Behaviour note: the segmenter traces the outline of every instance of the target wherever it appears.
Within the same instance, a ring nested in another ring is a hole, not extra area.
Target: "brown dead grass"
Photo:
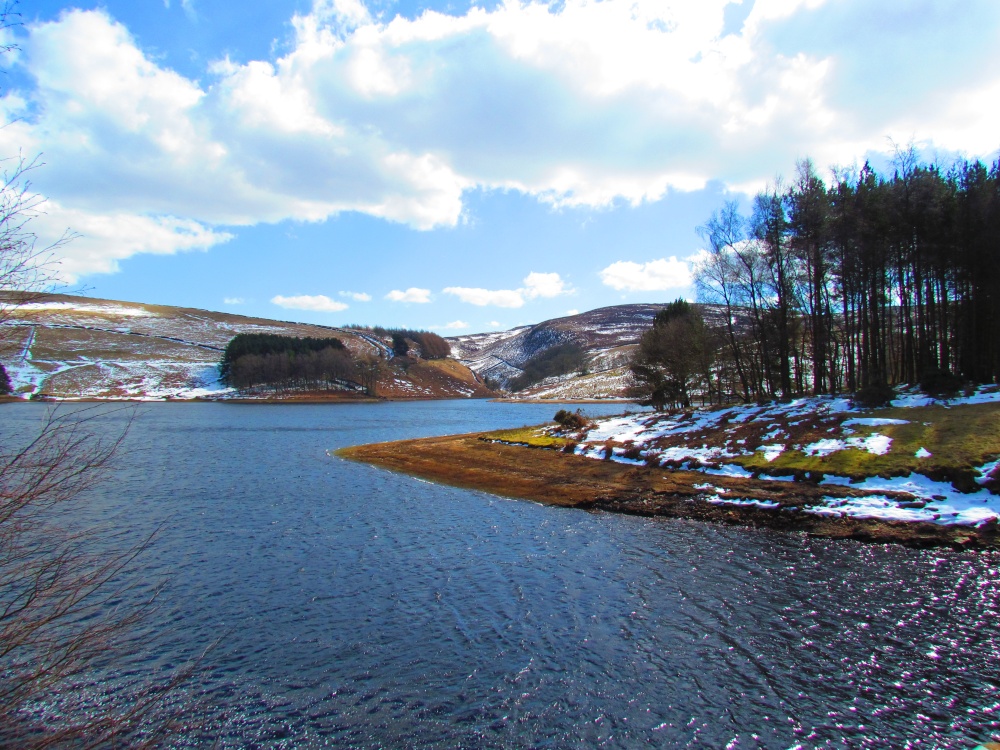
[[[916,547],[1000,548],[996,523],[978,528],[940,526],[928,523],[886,522],[869,519],[822,517],[801,512],[801,506],[821,502],[822,497],[866,494],[854,488],[712,476],[695,472],[675,471],[602,461],[540,448],[533,449],[489,442],[482,433],[357,446],[337,451],[337,455],[440,483],[559,506],[612,511],[638,515],[675,517],[803,532],[817,536],[903,544]],[[726,497],[767,500],[780,504],[777,509],[715,505],[705,499],[714,492],[695,488],[707,482],[723,490]]]

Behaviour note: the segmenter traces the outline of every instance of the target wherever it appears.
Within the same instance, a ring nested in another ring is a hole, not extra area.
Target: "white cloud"
[[[443,325],[433,327],[442,330],[457,330],[469,328],[470,324],[461,320],[457,320]]]
[[[736,0],[689,3],[658,0],[585,0],[504,2],[489,11],[474,5],[461,15],[427,11],[413,19],[380,20],[359,0],[314,0],[311,12],[294,16],[288,53],[278,59],[216,62],[200,80],[186,78],[145,53],[127,30],[102,10],[63,12],[56,21],[28,25],[19,60],[36,83],[0,101],[0,154],[43,151],[48,166],[34,177],[38,189],[88,226],[114,216],[118,223],[147,221],[159,227],[154,249],[137,233],[103,247],[98,241],[67,263],[78,274],[114,271],[119,260],[144,252],[174,252],[226,241],[229,227],[292,219],[315,222],[349,210],[423,229],[455,225],[462,220],[464,191],[476,188],[517,190],[553,205],[600,206],[658,200],[670,189],[691,191],[713,180],[750,190],[809,154],[819,166],[848,162],[885,147],[885,134],[985,156],[996,146],[993,102],[1000,87],[1000,6],[993,0],[967,0],[960,14],[941,2],[915,14],[907,0],[757,0],[740,29],[726,29],[726,12]],[[521,289],[522,300],[549,289],[541,283]]]
[[[372,300],[372,298],[369,294],[347,291],[339,291],[339,296],[359,302],[368,302]]]
[[[308,295],[288,296],[278,295],[271,299],[272,303],[285,308],[318,312],[339,312],[348,309],[348,305],[334,300],[324,295]]]
[[[570,316],[574,316],[579,314],[579,310],[578,310],[574,308],[566,311],[565,315]]]
[[[82,275],[95,272],[109,273],[119,270],[119,262],[139,252],[151,254],[171,254],[182,251],[203,250],[232,239],[232,234],[211,229],[195,221],[168,216],[151,217],[124,212],[107,213],[69,208],[49,199],[43,206],[43,211],[32,220],[31,229],[39,235],[41,242],[52,243],[71,229],[75,237],[58,249],[59,264],[55,275],[65,283],[75,283]]]
[[[479,306],[494,306],[508,308],[518,308],[524,305],[524,298],[520,290],[490,290],[482,288],[458,287],[447,287],[442,292],[456,296],[463,302]]]
[[[558,273],[542,273],[532,272],[523,280],[524,286],[522,292],[526,298],[530,299],[539,297],[544,298],[550,298],[565,294],[569,291]]]
[[[245,299],[241,297],[225,297],[223,301],[225,305],[240,305],[245,303]]]
[[[665,291],[689,286],[693,282],[690,264],[671,255],[670,258],[654,260],[643,264],[629,261],[619,261],[610,265],[599,273],[604,284],[620,291]]]
[[[393,290],[388,293],[385,298],[390,301],[399,302],[424,304],[430,302],[430,290],[412,287],[404,291],[397,290]]]
[[[496,329],[497,328],[499,328],[502,324],[498,321],[491,321],[486,324],[486,325]]]
[[[482,288],[460,287],[447,287],[442,292],[456,296],[463,302],[479,306],[494,306],[508,308],[518,308],[523,306],[527,300],[538,298],[550,298],[571,292],[558,273],[543,273],[531,272],[523,279],[524,287],[514,290],[490,290]]]

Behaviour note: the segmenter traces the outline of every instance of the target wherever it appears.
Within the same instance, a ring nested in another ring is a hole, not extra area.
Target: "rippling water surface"
[[[552,406],[454,402],[323,406],[288,405],[156,404],[141,407],[129,434],[127,459],[95,499],[93,512],[139,535],[163,527],[136,571],[146,579],[166,580],[149,652],[120,666],[123,672],[181,663],[215,642],[192,686],[210,718],[179,744],[197,745],[214,736],[222,747],[449,747],[966,748],[1000,735],[1000,556],[814,540],[801,535],[560,509],[432,484],[329,456],[327,451],[352,444],[536,423],[551,418]],[[25,434],[36,427],[46,407],[13,403],[0,407],[2,429]],[[120,430],[125,414],[106,417],[102,429]]]

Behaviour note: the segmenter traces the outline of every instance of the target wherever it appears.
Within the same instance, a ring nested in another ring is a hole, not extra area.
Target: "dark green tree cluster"
[[[435,333],[427,331],[410,329],[386,328],[379,326],[370,326],[350,325],[349,328],[367,332],[382,339],[391,338],[395,356],[404,356],[414,352],[424,359],[440,359],[448,357],[451,353],[450,344],[442,337]]]
[[[339,388],[359,386],[362,379],[354,361],[340,340],[335,338],[301,338],[269,334],[238,334],[227,345],[220,364],[220,373],[223,383],[240,390],[267,390],[280,391],[315,388]]]
[[[0,395],[9,395],[12,391],[12,385],[7,372],[3,365],[0,363]]]
[[[524,389],[549,377],[582,371],[585,366],[586,358],[584,349],[578,344],[574,342],[567,342],[544,350],[527,361],[522,368],[522,373],[510,381],[508,385],[510,390],[516,392]]]
[[[708,244],[708,255],[695,274],[700,300],[722,306],[724,343],[716,369],[723,390],[745,400],[871,389],[901,383],[958,381],[995,382],[1000,378],[1000,162],[990,168],[977,161],[963,161],[946,170],[919,162],[912,148],[896,155],[894,175],[882,177],[867,164],[856,174],[841,172],[829,187],[817,175],[809,160],[800,163],[795,183],[786,189],[773,188],[756,195],[751,216],[741,215],[735,202],[726,204],[700,229]]]
[[[405,336],[401,333],[392,333],[392,347],[394,356],[405,356],[408,354],[410,346]]]
[[[327,348],[344,349],[343,343],[338,338],[295,337],[272,334],[252,334],[240,333],[231,339],[224,351],[220,366],[221,377],[225,381],[230,371],[232,363],[241,357],[252,354],[260,356],[278,353],[298,354],[314,351],[320,351]]]
[[[713,368],[717,351],[716,338],[706,325],[698,308],[679,298],[657,313],[651,328],[643,334],[629,369],[638,383],[631,394],[645,404],[661,410],[667,407],[689,407],[693,393],[698,392],[705,396],[713,392]]]

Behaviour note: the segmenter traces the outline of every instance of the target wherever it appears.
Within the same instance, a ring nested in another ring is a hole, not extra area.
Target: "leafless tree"
[[[378,395],[378,381],[388,373],[388,366],[383,358],[376,353],[369,353],[358,357],[356,360],[356,368],[359,380],[369,395],[374,396]]]
[[[35,233],[31,230],[30,223],[41,211],[45,199],[32,192],[29,173],[41,165],[37,156],[30,160],[21,155],[2,161],[3,170],[0,174],[0,294],[0,326],[8,322],[18,307],[37,300],[49,293],[58,269],[57,250],[73,238],[68,232],[55,243],[40,247]]]
[[[179,669],[162,680],[123,688],[102,681],[109,660],[150,612],[157,586],[129,574],[131,563],[151,544],[151,537],[117,543],[109,526],[82,524],[82,512],[106,478],[122,448],[128,429],[106,429],[106,407],[51,411],[32,435],[20,434],[0,423],[0,748],[99,747],[139,747],[156,745],[178,725],[180,686],[193,667]],[[49,294],[57,277],[56,250],[71,238],[69,233],[54,245],[40,247],[30,223],[42,209],[43,199],[32,191],[28,176],[41,162],[19,155],[0,163],[0,347],[18,338],[10,334],[18,309]],[[18,25],[14,2],[0,3],[0,28]]]
[[[135,557],[148,547],[151,536],[123,545],[115,544],[108,528],[84,526],[77,514],[86,497],[104,481],[125,439],[125,430],[110,435],[96,427],[107,412],[97,406],[71,412],[50,412],[37,434],[18,445],[0,447],[0,747],[41,748],[71,745],[75,747],[138,747],[156,745],[176,723],[175,701],[165,700],[191,670],[178,671],[161,682],[108,698],[110,685],[94,685],[99,663],[107,658],[150,612],[157,587],[140,583],[126,574]]]

